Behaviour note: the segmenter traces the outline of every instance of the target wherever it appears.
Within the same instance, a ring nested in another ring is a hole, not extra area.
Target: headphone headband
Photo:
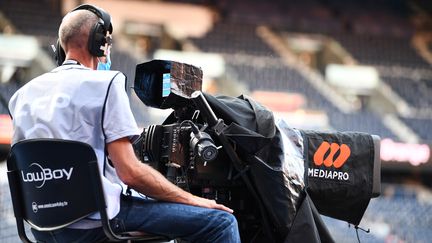
[[[103,22],[103,26],[106,33],[107,30],[111,35],[113,30],[111,22],[111,16],[105,11],[101,8],[97,7],[93,5],[87,4],[83,4],[78,6],[77,7],[70,11],[71,12],[78,10],[87,10],[92,12],[98,16]]]

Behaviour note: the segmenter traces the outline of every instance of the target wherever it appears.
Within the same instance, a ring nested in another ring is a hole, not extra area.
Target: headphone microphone
[[[83,4],[68,12],[70,13],[79,10],[87,10],[92,12],[98,16],[99,20],[91,29],[89,34],[88,45],[88,49],[91,54],[98,57],[104,56],[106,49],[105,51],[107,45],[111,45],[112,41],[111,36],[107,35],[107,31],[110,35],[112,33],[113,29],[111,21],[111,16],[107,12],[100,8],[93,5],[87,4]],[[59,40],[57,40],[56,45],[51,45],[54,52],[54,57],[56,62],[58,66],[61,66],[65,60],[66,55],[64,50],[61,45]]]

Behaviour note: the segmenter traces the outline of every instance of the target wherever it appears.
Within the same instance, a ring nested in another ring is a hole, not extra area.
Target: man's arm
[[[213,200],[202,198],[185,191],[168,181],[162,174],[148,165],[140,162],[135,155],[132,145],[128,138],[122,138],[112,142],[107,145],[108,153],[118,175],[123,182],[132,188],[139,192],[159,200],[164,201],[180,203],[209,208],[224,210],[232,213],[233,210],[223,205],[217,203]]]

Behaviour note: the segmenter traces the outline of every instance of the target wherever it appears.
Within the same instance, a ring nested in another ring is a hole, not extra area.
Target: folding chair
[[[50,231],[60,229],[80,220],[96,212],[100,213],[103,230],[110,241],[128,241],[165,242],[170,240],[160,236],[148,235],[133,236],[128,234],[117,234],[112,231],[106,211],[106,204],[103,192],[102,184],[95,153],[92,147],[82,142],[56,139],[33,139],[19,142],[12,146],[7,162],[9,184],[19,237],[25,242],[31,242],[25,233],[24,221],[31,227],[39,231]]]

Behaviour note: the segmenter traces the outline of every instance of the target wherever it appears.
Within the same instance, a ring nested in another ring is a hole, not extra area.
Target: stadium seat
[[[76,141],[53,139],[33,139],[19,142],[12,146],[7,162],[7,172],[18,233],[22,241],[31,242],[25,233],[24,221],[32,228],[41,231],[51,231],[66,227],[96,212],[100,214],[102,226],[106,236],[111,241],[118,241],[165,242],[169,240],[163,237],[145,234],[117,234],[112,231],[107,214],[101,179],[94,150],[87,144]]]

